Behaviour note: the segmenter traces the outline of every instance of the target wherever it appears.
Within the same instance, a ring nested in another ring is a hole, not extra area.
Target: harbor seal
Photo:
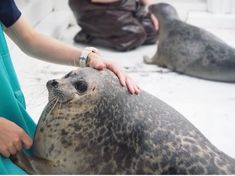
[[[177,72],[200,78],[217,81],[231,82],[235,82],[235,49],[231,47],[214,35],[202,29],[188,24],[180,20],[178,16],[177,12],[174,7],[169,4],[163,3],[154,4],[149,7],[149,11],[156,16],[159,22],[159,40],[157,52],[155,54],[151,59],[145,56],[144,62],[150,64],[156,64],[160,66],[165,67]]]
[[[121,86],[118,79],[112,72],[107,70],[99,71],[89,68],[84,68],[70,72],[61,79],[52,80],[47,83],[49,94],[49,102],[46,106],[42,114],[38,123],[33,145],[33,155],[30,157],[22,153],[18,154],[14,161],[27,172],[31,174],[231,174],[235,174],[235,160],[231,158],[214,147],[190,122],[174,109],[157,98],[143,91],[137,96],[129,94],[126,88]]]

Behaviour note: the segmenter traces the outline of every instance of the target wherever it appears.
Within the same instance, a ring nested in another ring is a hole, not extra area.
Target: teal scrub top
[[[25,100],[18,81],[13,65],[11,59],[6,42],[3,31],[3,26],[0,22],[0,117],[3,117],[15,123],[19,126],[24,129],[27,134],[33,139],[34,134],[36,126],[32,119],[26,111]],[[26,174],[24,171],[11,162],[11,160],[0,155],[0,174]],[[30,149],[28,152],[30,155]]]

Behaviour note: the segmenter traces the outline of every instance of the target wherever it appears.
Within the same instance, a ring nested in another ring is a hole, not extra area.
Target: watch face
[[[86,67],[86,63],[87,57],[86,58],[84,57],[80,57],[80,61],[79,66],[82,67]]]

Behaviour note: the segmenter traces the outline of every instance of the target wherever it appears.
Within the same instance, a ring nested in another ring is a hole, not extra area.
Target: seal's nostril
[[[58,82],[54,79],[49,81],[48,80],[47,86],[51,86],[55,88],[58,88]]]
[[[52,80],[52,81],[51,85],[55,88],[59,87],[58,86],[58,82],[56,80]]]

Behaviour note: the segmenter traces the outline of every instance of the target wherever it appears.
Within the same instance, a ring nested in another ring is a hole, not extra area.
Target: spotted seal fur
[[[155,64],[164,67],[166,67],[174,71],[186,74],[192,76],[205,79],[217,81],[231,82],[235,82],[235,49],[228,45],[216,36],[205,30],[191,25],[184,22],[179,19],[177,12],[174,7],[169,4],[163,3],[154,4],[149,7],[149,11],[154,14],[157,18],[159,22],[159,39],[157,51],[151,59],[145,56],[144,61],[149,64]]]
[[[38,123],[33,145],[33,155],[30,157],[22,153],[18,154],[15,161],[19,166],[31,174],[235,174],[235,160],[220,151],[209,142],[190,122],[174,109],[157,98],[143,91],[138,96],[130,95],[125,87],[121,87],[119,81],[113,73],[107,70],[99,71],[89,68],[84,68],[69,73],[61,79],[52,80],[47,83],[49,94],[49,101],[42,114]]]

